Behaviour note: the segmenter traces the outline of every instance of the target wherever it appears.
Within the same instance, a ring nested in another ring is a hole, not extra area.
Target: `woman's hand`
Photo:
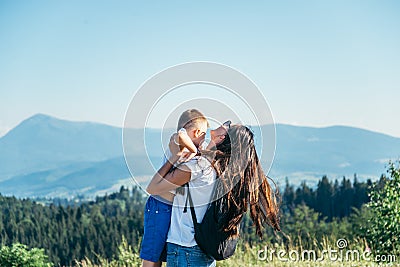
[[[197,155],[197,153],[193,153],[188,151],[183,151],[181,156],[178,161],[178,163],[182,163],[187,162],[189,161]]]

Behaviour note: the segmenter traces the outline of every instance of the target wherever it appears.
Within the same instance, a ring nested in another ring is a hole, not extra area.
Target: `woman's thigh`
[[[216,262],[210,257],[203,253],[198,246],[190,247],[184,247],[171,243],[167,243],[167,267],[182,267],[186,266],[207,267],[212,267],[216,266]]]
[[[208,256],[204,253],[201,250],[198,246],[194,246],[196,247],[187,248],[187,250],[185,254],[188,265],[189,266],[213,267],[217,265],[216,264],[215,260]]]

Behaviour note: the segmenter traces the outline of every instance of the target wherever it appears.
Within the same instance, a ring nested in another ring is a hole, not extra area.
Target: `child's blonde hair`
[[[181,115],[178,121],[177,131],[178,130],[182,128],[188,129],[187,130],[199,125],[199,123],[205,122],[207,123],[207,127],[209,127],[209,125],[206,117],[199,110],[195,109],[190,109],[185,111],[181,114]]]

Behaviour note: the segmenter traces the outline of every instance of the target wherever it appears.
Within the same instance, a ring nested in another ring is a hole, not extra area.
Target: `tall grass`
[[[362,239],[356,239],[341,245],[344,249],[339,249],[337,240],[325,235],[320,241],[315,239],[312,245],[293,244],[285,245],[283,244],[259,243],[251,247],[246,243],[240,243],[234,255],[230,258],[226,260],[217,262],[217,267],[244,267],[267,266],[277,267],[296,266],[302,267],[311,266],[335,267],[344,266],[400,266],[400,256],[390,259],[391,261],[378,262],[374,261],[374,256],[369,253],[369,249],[367,243]],[[110,267],[132,267],[141,266],[141,261],[138,253],[139,247],[131,248],[124,238],[122,243],[119,247],[119,251],[115,259],[110,261],[98,257],[98,262],[94,263],[87,259],[76,261],[76,267],[97,267],[101,266]],[[323,250],[338,251],[330,255],[326,252],[322,256]],[[316,254],[308,254],[309,250],[314,250]],[[353,251],[358,251],[359,259],[356,254],[352,254]],[[363,258],[362,253],[370,259]],[[278,258],[278,252],[282,254]]]

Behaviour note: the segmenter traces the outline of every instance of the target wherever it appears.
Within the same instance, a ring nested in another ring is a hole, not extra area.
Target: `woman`
[[[172,172],[167,172],[178,159],[181,152],[174,143],[170,141],[170,148],[173,155],[170,159],[158,172],[153,178],[148,188],[149,193],[155,194],[173,189],[183,185],[188,182],[193,200],[197,219],[201,221],[207,207],[206,199],[210,200],[215,177],[218,177],[217,189],[218,203],[224,215],[220,218],[219,225],[224,229],[234,234],[239,234],[239,225],[246,211],[250,208],[250,216],[255,225],[257,234],[262,237],[263,227],[267,224],[279,231],[279,209],[276,199],[276,193],[271,188],[260,164],[254,144],[254,135],[247,127],[240,125],[234,125],[228,129],[227,133],[222,143],[218,144],[215,151],[202,151],[197,164],[192,162],[183,164]],[[187,191],[184,195],[177,195],[174,199],[170,230],[168,234],[167,245],[167,266],[215,266],[215,261],[199,249],[194,240],[194,228],[190,212],[184,212]]]

